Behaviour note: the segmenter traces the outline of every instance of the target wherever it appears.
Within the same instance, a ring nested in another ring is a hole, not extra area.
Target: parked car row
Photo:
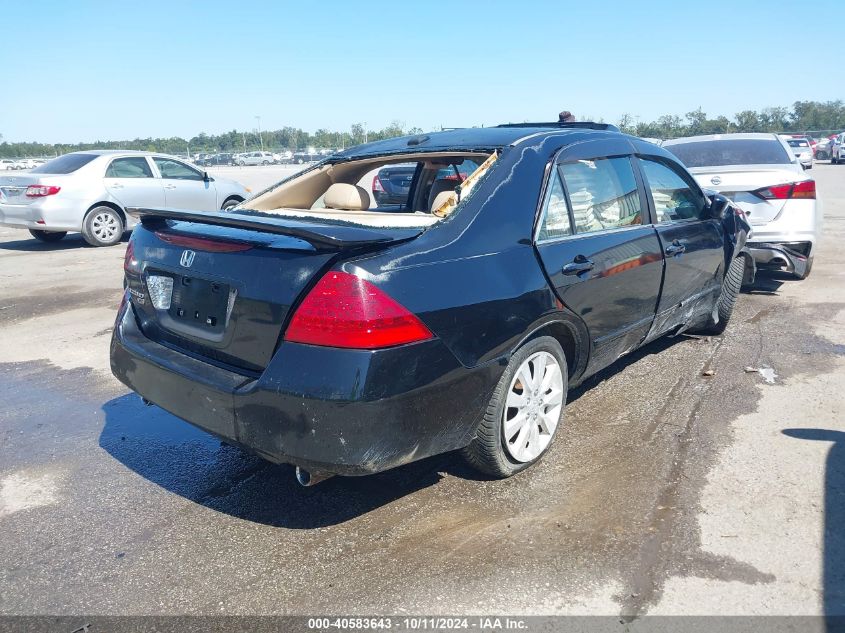
[[[834,157],[834,148],[841,148],[842,142],[842,138],[845,133],[836,133],[824,138],[814,138],[808,135],[798,134],[792,134],[782,135],[788,140],[806,141],[811,151],[812,159],[819,160],[835,160],[834,164],[840,160],[839,156]],[[806,156],[806,151],[803,144],[799,145],[794,145],[790,141],[790,145],[797,150],[796,153],[800,153]],[[807,162],[806,158],[801,162],[810,168],[812,162]]]
[[[21,159],[0,159],[0,171],[25,170],[34,168],[45,163],[49,159],[40,159],[25,158]]]
[[[192,158],[195,165],[202,166],[232,165],[241,166],[262,166],[286,164],[302,164],[319,161],[332,154],[335,150],[327,149],[313,150],[297,151],[285,150],[278,152],[258,151],[235,153],[203,153],[197,154]]]

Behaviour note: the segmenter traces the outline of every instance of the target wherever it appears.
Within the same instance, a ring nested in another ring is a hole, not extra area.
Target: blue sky
[[[347,129],[356,121],[376,130],[395,120],[426,129],[554,118],[561,109],[615,123],[624,112],[649,120],[666,113],[681,115],[700,106],[711,116],[808,100],[844,99],[842,68],[845,54],[817,44],[821,25],[845,25],[845,3],[841,0],[793,1],[624,2],[444,1],[334,2],[329,0],[287,2],[146,0],[142,2],[2,0],[0,131],[6,141],[68,142],[167,136],[254,129],[260,114],[262,130],[283,127]]]

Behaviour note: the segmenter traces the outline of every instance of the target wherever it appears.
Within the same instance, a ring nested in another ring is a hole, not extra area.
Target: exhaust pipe
[[[297,466],[296,469],[296,478],[299,484],[305,487],[309,487],[321,482],[334,476],[334,473],[320,472],[312,472]]]

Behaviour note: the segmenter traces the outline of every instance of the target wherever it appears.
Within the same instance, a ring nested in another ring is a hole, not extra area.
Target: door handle
[[[165,190],[166,189],[171,190],[176,188],[176,185],[172,184],[168,184],[164,185]]]
[[[565,265],[562,269],[562,273],[565,275],[576,275],[591,270],[595,267],[593,262],[584,258],[576,258],[576,260],[571,263]]]
[[[681,254],[685,252],[686,248],[685,244],[678,240],[674,240],[665,250],[665,254],[673,256]]]
[[[118,183],[114,183],[109,185],[109,188],[116,189],[121,189],[125,187],[122,184]]]

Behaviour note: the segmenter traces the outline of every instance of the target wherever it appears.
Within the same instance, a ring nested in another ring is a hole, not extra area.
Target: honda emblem
[[[186,267],[191,267],[194,261],[196,253],[191,250],[184,250],[181,255],[180,262],[181,266]]]

